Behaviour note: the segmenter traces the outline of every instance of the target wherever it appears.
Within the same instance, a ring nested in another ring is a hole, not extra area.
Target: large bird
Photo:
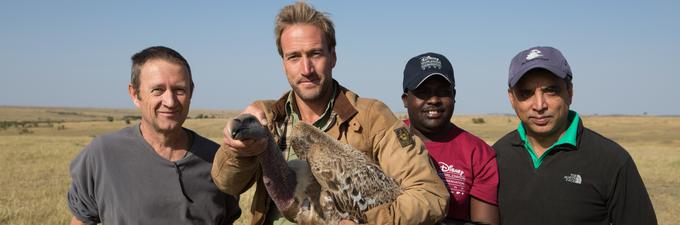
[[[288,218],[292,218],[299,224],[338,224],[340,220],[345,219],[352,220],[357,223],[366,223],[366,211],[376,206],[394,201],[403,192],[395,180],[387,175],[363,153],[347,144],[339,142],[313,126],[300,122],[293,127],[290,143],[299,159],[286,162],[280,149],[267,129],[261,125],[254,116],[247,114],[242,114],[230,121],[228,125],[233,139],[239,140],[269,138],[268,148],[258,156],[262,170],[264,184],[270,196],[279,210]]]

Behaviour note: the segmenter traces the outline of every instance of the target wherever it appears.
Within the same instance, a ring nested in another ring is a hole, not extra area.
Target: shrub
[[[27,128],[24,128],[20,130],[19,133],[20,134],[29,134],[33,133],[33,131]]]
[[[484,118],[472,118],[472,122],[475,124],[484,124],[485,122]]]

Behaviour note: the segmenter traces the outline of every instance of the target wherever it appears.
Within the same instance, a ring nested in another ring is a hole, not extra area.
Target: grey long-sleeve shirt
[[[215,143],[187,129],[185,130],[193,136],[193,143],[185,158],[172,162],[160,157],[142,137],[138,124],[116,132],[95,138],[71,163],[70,170],[72,182],[68,195],[68,206],[75,217],[88,224],[95,224],[101,222],[107,225],[144,224],[230,224],[239,217],[241,211],[238,205],[238,198],[226,194],[217,189],[210,176],[213,158],[219,146]]]

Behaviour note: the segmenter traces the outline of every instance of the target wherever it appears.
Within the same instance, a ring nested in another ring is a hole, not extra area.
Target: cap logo
[[[440,59],[435,57],[429,56],[423,56],[425,57],[421,57],[421,69],[424,70],[425,70],[431,67],[437,69],[441,69],[442,66],[441,63]]]
[[[526,56],[526,60],[531,60],[535,58],[543,56],[540,50],[536,49],[532,49],[528,55]]]

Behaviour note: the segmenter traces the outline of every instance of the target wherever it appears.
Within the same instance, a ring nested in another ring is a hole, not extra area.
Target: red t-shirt
[[[437,142],[429,141],[424,143],[432,159],[437,165],[437,170],[438,174],[446,186],[451,196],[447,218],[469,220],[470,200],[470,195],[485,202],[493,205],[497,205],[497,197],[498,175],[495,151],[481,139],[454,125],[452,129],[448,131],[448,135],[451,139],[445,142]],[[411,124],[409,120],[404,121],[407,125]]]

